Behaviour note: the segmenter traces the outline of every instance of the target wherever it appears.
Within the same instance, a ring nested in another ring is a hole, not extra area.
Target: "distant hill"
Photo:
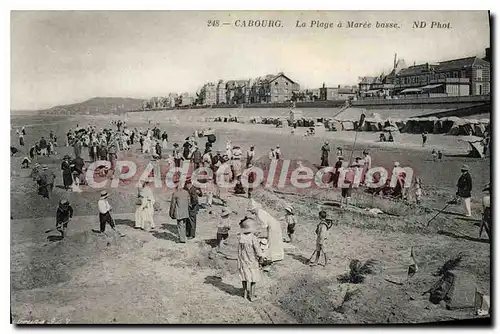
[[[58,106],[56,106],[40,112],[46,114],[60,114],[75,115],[117,113],[136,110],[141,110],[143,101],[142,99],[111,97],[96,97],[80,103]]]

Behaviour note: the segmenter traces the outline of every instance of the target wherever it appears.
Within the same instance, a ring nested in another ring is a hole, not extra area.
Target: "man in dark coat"
[[[466,216],[469,217],[471,216],[471,201],[472,179],[469,173],[469,167],[464,164],[461,168],[461,175],[458,180],[457,185],[458,189],[456,195],[463,199],[464,204],[466,212]]]
[[[329,154],[330,150],[329,143],[330,142],[326,141],[325,142],[321,149],[321,167],[325,167],[329,166]]]
[[[194,165],[194,169],[198,169],[199,168],[202,161],[202,155],[200,151],[196,145],[195,148],[195,149],[192,155],[192,160]]]
[[[189,216],[190,196],[187,190],[180,186],[180,182],[176,190],[172,195],[170,208],[169,215],[171,219],[177,220],[178,237],[180,243],[186,243],[186,228],[189,223]]]
[[[186,181],[186,190],[188,191],[190,200],[189,209],[189,222],[186,228],[186,235],[189,240],[195,238],[196,233],[197,215],[199,208],[199,204],[198,197],[202,197],[202,193],[200,189],[196,187],[191,183],[191,179],[188,177]]]

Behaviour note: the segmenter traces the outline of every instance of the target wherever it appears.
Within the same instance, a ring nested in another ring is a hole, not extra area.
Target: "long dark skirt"
[[[63,183],[65,187],[70,187],[72,185],[73,181],[72,174],[70,173],[63,173]]]

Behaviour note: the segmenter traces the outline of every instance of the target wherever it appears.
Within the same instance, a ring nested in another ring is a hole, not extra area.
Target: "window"
[[[288,86],[288,82],[285,82],[285,85]]]
[[[467,71],[463,70],[461,72],[461,78],[466,78],[466,72]]]
[[[275,88],[274,91],[275,94],[278,94],[278,88]]]
[[[275,85],[278,85],[278,82],[276,80]]]
[[[456,71],[454,72],[453,73],[453,78],[458,78],[458,74],[459,75],[457,71]]]
[[[477,69],[476,72],[476,79],[479,80],[483,80],[483,74],[482,69]]]

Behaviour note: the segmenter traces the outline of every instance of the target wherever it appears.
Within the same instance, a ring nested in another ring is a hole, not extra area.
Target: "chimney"
[[[395,53],[394,56],[394,61],[393,68],[396,69],[397,63],[397,53]]]
[[[340,83],[338,86],[338,89],[340,89]]]

